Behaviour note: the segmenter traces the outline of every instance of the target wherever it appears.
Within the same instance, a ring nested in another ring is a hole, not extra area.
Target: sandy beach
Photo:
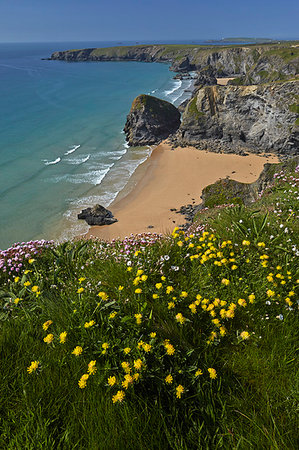
[[[167,233],[172,231],[174,227],[184,223],[184,217],[169,209],[174,208],[178,209],[184,205],[192,203],[197,204],[201,201],[200,196],[204,187],[222,178],[229,177],[241,182],[250,183],[257,179],[266,162],[278,163],[278,158],[274,156],[265,157],[252,154],[245,156],[241,156],[230,154],[218,154],[200,150],[191,147],[171,149],[167,143],[162,143],[154,149],[150,158],[137,169],[128,188],[130,193],[122,192],[109,207],[118,221],[110,226],[95,226],[91,227],[86,237],[95,237],[107,240],[124,237],[133,234],[148,232]]]

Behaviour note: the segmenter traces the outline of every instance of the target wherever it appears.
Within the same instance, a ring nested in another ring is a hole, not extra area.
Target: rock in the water
[[[93,208],[89,208],[82,210],[82,212],[78,215],[78,219],[84,219],[88,224],[89,225],[109,225],[114,223],[117,222],[117,219],[113,217],[113,213],[102,206],[97,204]]]
[[[138,146],[156,144],[167,138],[170,134],[175,132],[180,125],[180,113],[177,108],[170,103],[152,96],[142,94],[135,98],[134,100],[124,128],[127,140],[130,146]]]

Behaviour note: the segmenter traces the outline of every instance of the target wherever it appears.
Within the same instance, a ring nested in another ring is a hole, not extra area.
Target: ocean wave
[[[166,96],[170,96],[172,94],[176,91],[180,89],[182,85],[182,80],[176,80],[178,81],[174,81],[174,86],[173,88],[169,90],[165,90],[164,93]]]
[[[84,154],[84,156],[76,158],[72,158],[66,159],[66,161],[68,164],[77,165],[82,164],[88,161],[89,160],[91,155],[89,153],[86,157]]]
[[[49,180],[53,183],[66,182],[77,184],[85,183],[95,185],[99,185],[105,176],[109,171],[114,164],[114,163],[107,165],[105,167],[100,169],[78,174],[66,174],[59,176],[53,177]]]
[[[67,155],[68,155],[74,152],[79,148],[82,146],[80,145],[73,145],[75,146],[71,146],[73,147],[64,154]]]
[[[58,163],[62,160],[61,159],[59,156],[58,158],[52,161],[44,160],[44,162],[46,166],[51,165],[53,165]]]

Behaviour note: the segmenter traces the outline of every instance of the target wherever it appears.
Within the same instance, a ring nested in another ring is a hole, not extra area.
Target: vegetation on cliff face
[[[119,449],[161,448],[182,449],[212,448],[241,449],[295,449],[297,436],[296,424],[296,347],[298,291],[298,167],[290,173],[280,169],[273,176],[273,182],[257,203],[248,208],[238,206],[205,210],[200,215],[193,232],[185,233],[177,229],[169,236],[146,235],[115,242],[88,241],[58,245],[42,242],[18,244],[0,254],[0,352],[0,447],[8,449],[96,448]]]

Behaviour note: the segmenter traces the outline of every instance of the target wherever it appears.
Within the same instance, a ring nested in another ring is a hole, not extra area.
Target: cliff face
[[[299,108],[298,104],[299,94],[299,81],[288,81],[290,82],[247,86],[206,86],[198,90],[196,95],[188,104],[182,116],[182,122],[174,140],[179,145],[191,145],[225,151],[240,152],[245,150],[258,151],[273,151],[283,154],[295,154],[299,152]]]
[[[54,52],[50,59],[56,60],[75,61],[123,61],[166,62],[171,64],[171,70],[178,72],[184,72],[192,70],[200,71],[204,68],[209,67],[213,70],[215,75],[224,76],[239,75],[238,84],[253,84],[267,81],[282,80],[288,77],[296,75],[299,71],[299,47],[285,43],[259,46],[221,47],[205,47],[193,45],[159,45],[131,46],[104,48],[95,48],[79,50],[70,50],[62,52]]]
[[[180,124],[180,113],[177,108],[168,102],[148,95],[140,95],[133,101],[131,109],[128,115],[124,130],[126,135],[127,140],[130,146],[138,146],[156,144],[166,138],[177,130]]]

